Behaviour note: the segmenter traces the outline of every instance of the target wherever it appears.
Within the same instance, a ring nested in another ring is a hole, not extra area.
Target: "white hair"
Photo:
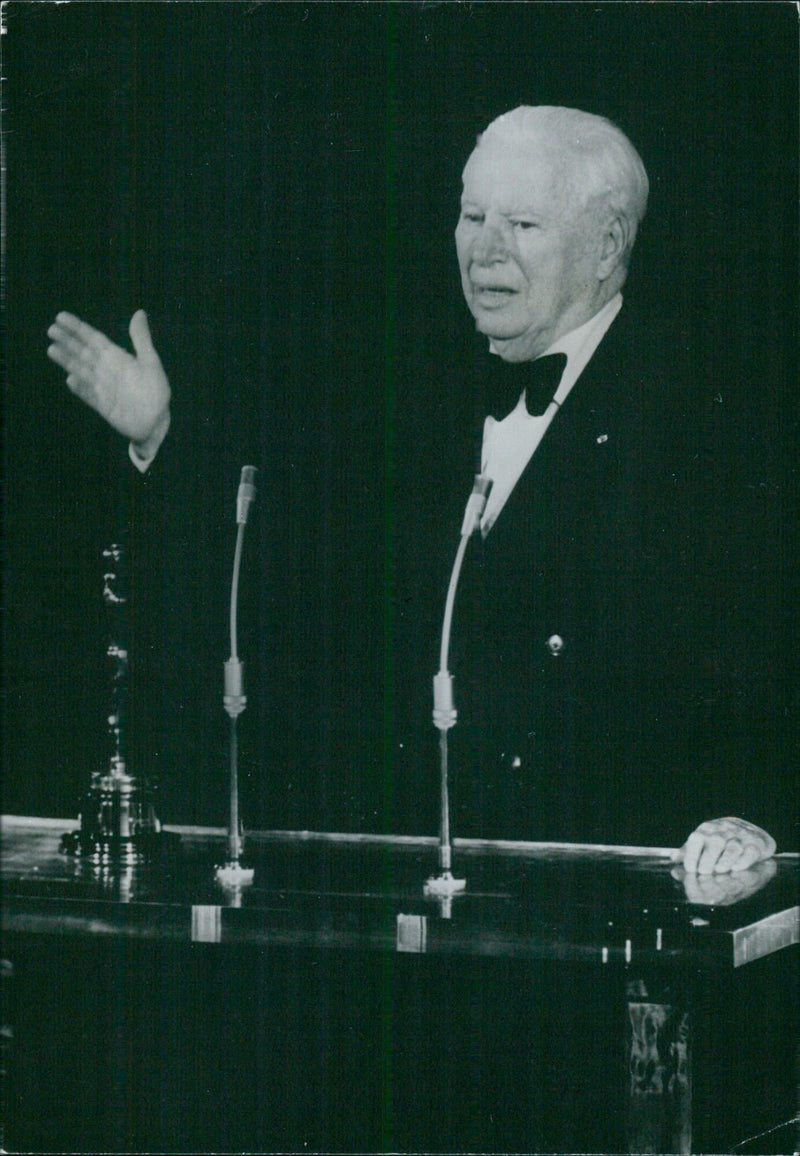
[[[625,257],[629,258],[639,224],[645,215],[649,189],[648,178],[640,156],[624,133],[608,119],[576,109],[554,106],[521,106],[496,118],[478,138],[478,145],[486,141],[498,140],[551,152],[567,167],[567,173],[577,205],[585,209],[592,205],[608,214],[623,215],[629,224],[629,240]]]

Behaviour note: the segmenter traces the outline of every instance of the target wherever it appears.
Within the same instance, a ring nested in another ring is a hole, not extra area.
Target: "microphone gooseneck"
[[[454,602],[461,570],[469,539],[479,526],[492,486],[491,478],[478,474],[475,478],[473,488],[466,505],[459,542],[446,597],[441,643],[439,671],[433,678],[433,721],[440,733],[441,806],[439,860],[443,875],[426,883],[426,893],[445,899],[455,891],[464,889],[464,881],[454,880],[450,874],[452,857],[449,816],[448,757],[447,732],[457,721],[453,692],[453,680],[448,668],[448,660]]]
[[[237,623],[238,605],[238,588],[244,531],[250,506],[255,499],[256,494],[255,479],[257,472],[255,467],[246,465],[242,468],[236,508],[237,534],[235,547],[230,600],[230,642],[231,656],[225,664],[225,684],[224,707],[233,720],[246,706],[246,697],[243,693],[243,666],[238,657]]]

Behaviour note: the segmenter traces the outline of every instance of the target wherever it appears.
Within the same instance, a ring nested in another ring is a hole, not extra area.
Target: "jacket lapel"
[[[626,334],[620,314],[572,390],[524,472],[486,541],[489,553],[519,552],[521,539],[534,548],[542,561],[552,562],[593,539],[592,527],[601,528],[620,499],[620,485],[628,472],[624,464],[640,451],[635,391],[637,387],[623,358]]]

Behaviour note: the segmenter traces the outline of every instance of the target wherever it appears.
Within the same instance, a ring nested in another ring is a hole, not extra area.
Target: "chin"
[[[476,330],[484,336],[494,342],[503,343],[515,342],[523,337],[516,327],[499,325],[496,322],[492,323],[491,319],[486,319],[476,318]]]
[[[538,355],[538,351],[532,351],[530,341],[526,339],[526,334],[513,330],[511,332],[495,326],[484,326],[478,323],[475,329],[491,342],[494,352],[503,360],[509,362],[521,362],[529,360]]]
[[[479,313],[475,315],[476,329],[490,339],[498,341],[510,341],[523,336],[518,327],[509,322],[505,324],[496,317],[483,315]]]

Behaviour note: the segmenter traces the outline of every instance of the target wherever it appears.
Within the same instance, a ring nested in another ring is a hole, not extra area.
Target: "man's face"
[[[487,335],[500,355],[510,361],[528,360],[544,352],[554,340],[588,320],[600,308],[602,284],[597,276],[598,232],[591,214],[578,208],[563,167],[552,151],[491,140],[478,145],[464,168],[461,211],[455,237],[464,294],[479,331]]]

